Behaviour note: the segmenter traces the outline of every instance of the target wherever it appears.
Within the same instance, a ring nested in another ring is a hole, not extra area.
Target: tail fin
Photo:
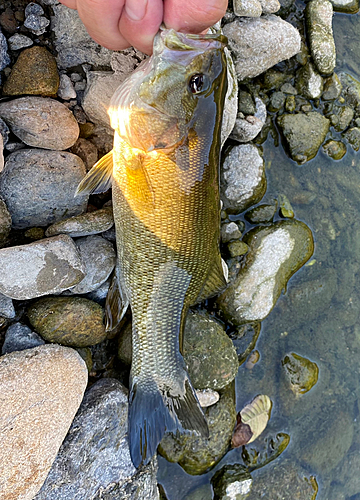
[[[183,391],[176,390],[177,394],[171,394],[172,390],[170,386],[159,388],[154,380],[134,383],[130,393],[129,404],[129,440],[130,452],[133,463],[136,468],[149,462],[155,453],[159,443],[164,435],[165,431],[173,432],[177,430],[184,431],[192,431],[204,437],[209,437],[208,425],[190,381],[184,369]]]

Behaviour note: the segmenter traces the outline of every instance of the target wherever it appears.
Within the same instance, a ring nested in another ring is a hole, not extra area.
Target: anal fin
[[[225,263],[218,254],[212,266],[210,266],[210,270],[202,288],[198,297],[197,298],[196,303],[201,302],[206,299],[219,294],[220,292],[224,290],[227,285],[227,274],[224,267],[225,265],[227,267]]]
[[[76,191],[75,196],[83,192],[96,194],[99,193],[104,192],[111,188],[112,181],[113,165],[113,150],[108,153],[97,162],[94,165],[84,178],[80,183]]]

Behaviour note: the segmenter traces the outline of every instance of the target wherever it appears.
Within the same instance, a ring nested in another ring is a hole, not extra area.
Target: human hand
[[[185,3],[181,0],[59,0],[67,7],[78,10],[79,15],[91,37],[99,44],[113,50],[122,50],[128,47],[133,46],[146,54],[151,54],[154,37],[162,22],[169,28],[188,33],[201,33],[219,20],[225,13],[227,5],[227,0],[194,0]]]

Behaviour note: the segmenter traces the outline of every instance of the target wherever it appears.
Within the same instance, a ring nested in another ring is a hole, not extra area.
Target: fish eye
[[[189,83],[189,87],[190,91],[194,94],[200,93],[204,88],[204,83],[205,79],[203,74],[195,74],[190,77]]]

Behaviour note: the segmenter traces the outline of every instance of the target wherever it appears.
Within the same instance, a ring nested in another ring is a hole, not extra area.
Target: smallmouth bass
[[[141,64],[129,78],[121,84],[112,98],[109,111],[112,126],[115,131],[113,150],[98,162],[79,185],[78,191],[101,192],[112,186],[118,258],[117,279],[110,288],[106,304],[107,328],[112,329],[121,318],[130,303],[133,321],[132,341],[133,347],[129,402],[129,442],[131,457],[135,467],[149,462],[166,431],[192,431],[208,437],[207,423],[188,376],[181,352],[184,323],[189,306],[221,291],[226,285],[219,248],[220,230],[219,161],[222,113],[227,86],[225,48],[226,38],[221,35],[187,35],[170,30],[162,30],[156,35],[152,56]]]

